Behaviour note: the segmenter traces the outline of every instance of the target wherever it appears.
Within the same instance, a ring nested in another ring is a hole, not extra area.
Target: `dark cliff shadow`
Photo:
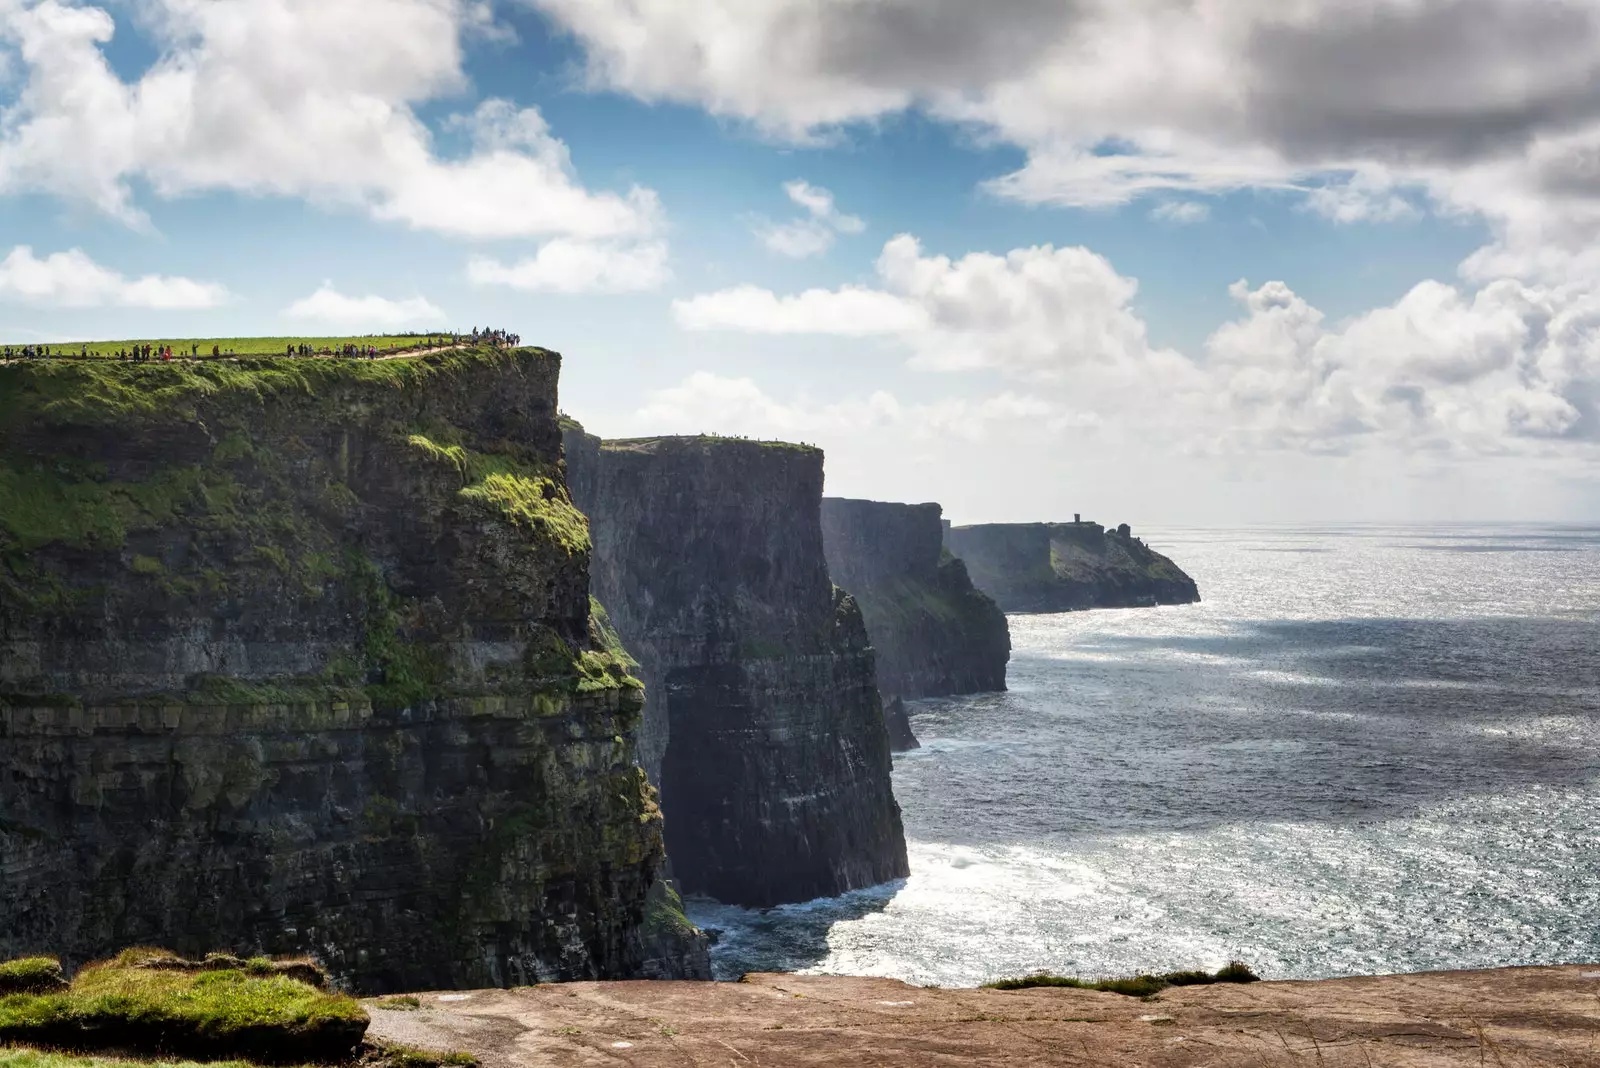
[[[909,839],[958,843],[1058,844],[1087,835],[1196,830],[1247,821],[1331,823],[1402,818],[1463,797],[1591,788],[1600,764],[1600,620],[1503,618],[1451,620],[1375,619],[1264,623],[1213,636],[1105,636],[1050,657],[1022,649],[1013,659],[1008,694],[927,702],[912,710],[912,724],[925,748],[896,764],[895,784]]]
[[[793,971],[817,965],[829,955],[828,934],[835,923],[859,919],[884,910],[906,882],[902,879],[832,897],[762,909],[748,909],[724,904],[705,897],[688,897],[684,903],[691,920],[715,938],[711,949],[714,977],[719,980],[735,980],[749,971]]]

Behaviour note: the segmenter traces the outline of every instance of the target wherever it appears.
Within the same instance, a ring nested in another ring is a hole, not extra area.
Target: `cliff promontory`
[[[1094,608],[1187,604],[1201,599],[1195,582],[1167,557],[1150,549],[1124,525],[1109,530],[1087,520],[1070,523],[990,524],[946,528],[944,543],[952,553],[964,560],[973,583],[1007,612],[1054,612]]]
[[[761,906],[836,894],[908,874],[900,811],[891,793],[889,748],[867,635],[855,600],[829,581],[819,524],[823,455],[815,448],[727,439],[686,437],[602,442],[569,423],[566,456],[575,502],[589,516],[594,544],[592,584],[647,685],[640,757],[660,792],[673,875],[685,889],[732,903]]]
[[[875,653],[879,689],[886,700],[1003,690],[1011,641],[1004,614],[988,596],[974,588],[963,562],[943,547],[942,508],[937,504],[902,504],[826,497],[822,503],[823,542],[831,578],[858,600]]]
[[[516,983],[568,978],[706,974],[704,946],[655,877],[663,859],[662,818],[634,753],[643,693],[590,609],[588,531],[563,482],[556,412],[558,356],[541,350],[478,349],[388,360],[281,359],[141,364],[39,361],[0,366],[0,925],[0,956],[49,947],[72,964],[132,944],[164,944],[182,952],[313,953],[338,977],[368,991]]]

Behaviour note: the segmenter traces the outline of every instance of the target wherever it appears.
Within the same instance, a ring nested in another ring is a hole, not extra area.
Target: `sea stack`
[[[590,612],[588,531],[563,482],[556,412],[559,356],[542,350],[479,349],[378,361],[267,358],[213,363],[28,362],[0,366],[0,956],[48,948],[71,965],[148,943],[187,953],[315,954],[338,979],[364,992],[516,984],[582,978],[709,975],[705,945],[656,878],[663,861],[662,818],[634,751],[643,690]]]
[[[825,497],[822,507],[823,542],[832,579],[858,598],[875,653],[878,684],[885,701],[903,710],[903,703],[893,700],[1003,690],[1011,640],[1004,615],[992,599],[973,586],[964,563],[943,546],[942,508],[937,503],[905,504]]]
[[[601,441],[570,422],[566,427],[567,463],[577,505],[588,515],[595,548],[591,584],[647,684],[640,757],[660,791],[673,874],[684,890],[751,907],[806,900],[901,878],[909,871],[899,810],[891,792],[889,744],[867,635],[856,600],[829,581],[820,526],[822,451],[797,445],[702,437]]]
[[[1091,521],[1068,523],[990,524],[946,528],[944,544],[965,561],[973,583],[996,601],[1004,612],[1054,612],[1098,608],[1188,604],[1201,599],[1195,582],[1170,559],[1146,546],[1125,524],[1108,530]]]

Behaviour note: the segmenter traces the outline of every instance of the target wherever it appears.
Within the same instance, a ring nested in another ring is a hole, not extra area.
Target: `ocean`
[[[1266,978],[1291,978],[1600,960],[1600,527],[1494,526],[1152,530],[1146,540],[1196,577],[1204,602],[1194,606],[1010,616],[1014,648],[1006,693],[916,702],[911,719],[924,748],[895,758],[894,789],[902,809],[912,865],[909,879],[835,898],[757,911],[691,899],[690,918],[718,933],[712,959],[719,979],[759,970],[888,976],[923,985],[963,986],[1041,970],[1088,977],[1206,967],[1241,958]]]

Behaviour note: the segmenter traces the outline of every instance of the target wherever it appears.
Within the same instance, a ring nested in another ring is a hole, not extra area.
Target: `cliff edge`
[[[989,524],[945,528],[944,543],[952,553],[964,560],[973,583],[1007,612],[1055,612],[1095,608],[1189,604],[1200,600],[1197,584],[1170,559],[1148,547],[1124,525],[1107,529],[1089,521],[1069,523]]]
[[[942,509],[939,504],[903,504],[824,497],[821,511],[823,542],[831,577],[858,599],[875,652],[878,686],[885,700],[1004,690],[1010,639],[1005,617],[992,599],[975,588],[962,561],[943,547]]]
[[[794,1068],[835,1065],[911,1068],[946,1065],[1040,1068],[1141,1065],[1164,1068],[1446,1068],[1595,1065],[1595,965],[1569,965],[1171,988],[1150,999],[1059,987],[1007,990],[915,986],[886,978],[752,973],[736,983],[586,983],[512,991],[491,991],[452,1003],[424,993],[419,1012],[373,1012],[370,1033],[378,1038],[435,1048],[466,1047],[486,1063],[612,1064],[628,1068],[684,1063]]]
[[[566,427],[566,456],[575,502],[589,517],[594,540],[593,586],[647,685],[640,757],[660,792],[673,875],[685,890],[752,907],[806,900],[901,878],[909,872],[899,809],[891,792],[889,747],[867,634],[856,601],[829,581],[819,525],[823,454],[812,447],[712,438],[664,438],[602,442],[571,422]]]
[[[706,974],[705,944],[655,882],[663,856],[662,817],[634,753],[643,692],[590,612],[588,531],[563,482],[555,408],[560,357],[547,351],[481,349],[379,361],[278,358],[195,363],[33,362],[0,366],[0,872],[0,957],[47,946],[73,964],[131,944],[164,944],[183,952],[311,953],[360,990],[476,986],[558,979]]]

